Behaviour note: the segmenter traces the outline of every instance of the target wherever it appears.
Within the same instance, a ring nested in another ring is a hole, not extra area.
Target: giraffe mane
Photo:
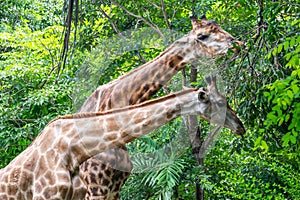
[[[195,91],[199,90],[200,89],[190,88],[185,90],[170,94],[160,98],[147,101],[140,104],[128,106],[127,107],[119,108],[114,109],[102,112],[88,112],[71,114],[69,115],[59,116],[51,121],[49,122],[47,126],[52,123],[58,120],[63,119],[76,119],[89,118],[106,115],[107,114],[111,114],[118,113],[124,111],[142,107],[165,101],[169,99],[189,93]]]
[[[109,85],[114,84],[114,83],[119,81],[139,71],[144,69],[144,68],[150,64],[153,64],[151,63],[155,62],[169,52],[173,49],[178,40],[175,41],[167,48],[156,57],[153,59],[136,68],[125,74],[121,76],[117,79],[114,80],[107,84]],[[187,34],[181,38],[180,39],[188,37],[190,34],[191,33]],[[96,89],[99,89],[103,86],[100,86]]]

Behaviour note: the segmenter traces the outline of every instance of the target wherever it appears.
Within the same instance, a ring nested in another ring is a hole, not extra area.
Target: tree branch
[[[156,8],[159,9],[161,9],[159,6],[149,0],[145,0]]]
[[[186,87],[186,72],[184,67],[182,70],[182,88]]]
[[[38,39],[41,44],[48,52],[51,58],[52,64],[53,69],[56,65],[55,60],[55,58],[52,53],[50,49],[39,39]]]
[[[121,37],[124,38],[124,37],[117,27],[115,23],[114,23],[109,15],[100,7],[100,12],[107,18],[115,32]]]
[[[171,28],[170,24],[168,20],[168,18],[165,8],[164,0],[161,0],[161,9],[163,13],[164,17],[164,18],[169,29],[171,30]]]
[[[179,5],[175,8],[173,10],[173,14],[171,18],[171,21],[173,21],[176,13],[179,9],[185,2],[187,0],[182,0],[184,1],[181,1]]]
[[[142,17],[143,16],[137,15],[135,14],[126,9],[125,7],[119,4],[113,0],[110,1],[112,2],[123,10],[128,14],[136,18],[141,20],[142,21],[155,31],[163,38],[164,38],[164,36],[162,32],[157,28]]]

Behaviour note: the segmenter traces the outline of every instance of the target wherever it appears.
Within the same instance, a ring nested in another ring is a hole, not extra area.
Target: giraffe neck
[[[176,41],[156,58],[125,75],[124,75],[108,84],[101,86],[88,98],[79,111],[80,112],[92,112],[103,111],[114,108],[120,108],[128,105],[132,105],[143,102],[149,99],[167,82],[179,71],[187,64],[192,62],[197,58],[207,56],[201,45],[197,43],[197,41],[190,36],[184,36],[184,37]]]
[[[198,99],[198,94],[201,89],[197,90],[192,89],[185,91],[170,95],[138,105],[109,111],[100,113],[83,113],[61,117],[51,122],[48,126],[55,128],[62,138],[71,137],[68,143],[70,146],[70,160],[78,160],[71,163],[73,169],[90,157],[118,146],[122,146],[136,138],[146,134],[158,127],[180,116],[188,114],[200,114],[204,112],[205,104],[200,102]],[[66,130],[62,131],[62,129],[67,127],[72,127],[72,130]]]

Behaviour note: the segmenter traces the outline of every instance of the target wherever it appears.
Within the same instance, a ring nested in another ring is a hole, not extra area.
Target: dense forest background
[[[300,39],[300,3],[295,0],[221,0],[217,1],[165,0],[120,1],[116,0],[74,0],[2,0],[0,4],[0,168],[4,167],[15,157],[25,149],[50,120],[60,115],[74,113],[82,101],[98,86],[108,82],[154,58],[180,35],[188,33],[191,29],[190,16],[194,13],[201,15],[206,13],[207,18],[214,20],[244,44],[239,54],[235,55],[231,52],[221,58],[201,61],[198,65],[199,69],[209,68],[222,79],[229,104],[237,111],[247,130],[244,140],[224,128],[218,136],[205,157],[203,166],[198,165],[189,146],[178,156],[158,149],[167,148],[170,143],[176,143],[175,135],[183,132],[182,123],[178,120],[127,146],[131,154],[157,152],[155,159],[135,159],[135,171],[122,189],[122,199],[195,199],[197,183],[204,191],[204,199],[300,199],[300,135],[300,69],[299,65]],[[188,78],[194,66],[187,66],[184,74],[180,73],[157,96],[181,89],[183,79]],[[198,70],[197,81],[188,84],[195,87],[200,86],[204,75],[210,71]],[[210,129],[206,123],[200,122],[203,139],[209,134]]]

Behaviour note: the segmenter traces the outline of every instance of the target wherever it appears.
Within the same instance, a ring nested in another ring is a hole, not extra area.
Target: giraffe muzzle
[[[232,42],[232,45],[230,45],[229,49],[233,50],[235,53],[239,53],[241,49],[242,45],[243,47],[243,42],[236,40]]]

